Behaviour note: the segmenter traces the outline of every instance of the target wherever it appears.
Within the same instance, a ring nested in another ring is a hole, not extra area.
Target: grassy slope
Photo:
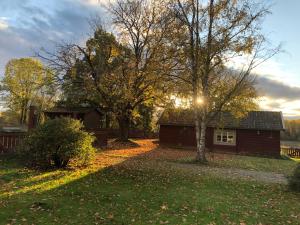
[[[141,165],[135,166],[116,165],[106,168],[90,168],[79,171],[58,171],[39,173],[23,169],[11,159],[0,159],[0,224],[138,224],[239,224],[244,222],[248,224],[256,224],[260,223],[267,224],[299,224],[300,212],[300,196],[286,191],[285,186],[272,186],[244,181],[236,181],[210,177],[209,175],[200,177],[191,177],[178,171],[172,171],[167,168],[158,170],[146,169]]]
[[[287,175],[291,174],[297,165],[297,161],[300,162],[299,159],[290,159],[292,160],[285,159],[265,158],[261,157],[247,156],[234,155],[226,154],[221,154],[215,153],[214,156],[209,156],[208,158],[209,162],[209,166],[223,168],[229,168],[244,169],[269,172],[280,173]],[[174,161],[180,162],[187,163],[194,163],[194,157],[183,157]]]
[[[217,160],[212,163],[213,166],[224,167],[234,168],[249,169],[251,170],[262,171],[280,173],[287,175],[290,175],[293,171],[297,164],[295,161],[286,159],[279,159],[265,158],[246,156],[240,156],[236,155],[232,157],[232,158],[224,160]]]

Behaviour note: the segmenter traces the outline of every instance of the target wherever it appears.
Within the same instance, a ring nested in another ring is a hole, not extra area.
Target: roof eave
[[[282,128],[280,129],[272,128],[250,128],[236,127],[226,126],[222,127],[212,126],[208,126],[206,127],[213,128],[221,128],[226,129],[243,130],[253,130],[270,131],[283,131],[286,129]],[[159,123],[159,125],[172,126],[187,126],[192,127],[196,126],[194,124],[186,123],[187,124],[181,123],[167,123],[163,122],[165,123]]]

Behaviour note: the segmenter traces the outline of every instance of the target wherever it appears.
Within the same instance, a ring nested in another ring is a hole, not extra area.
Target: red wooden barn
[[[238,154],[255,155],[260,155],[276,157],[280,157],[280,132],[284,130],[284,124],[282,114],[281,112],[261,111],[250,111],[245,117],[238,119],[228,112],[222,112],[213,120],[208,125],[206,132],[206,145],[209,150],[221,152],[229,152]],[[192,111],[186,110],[180,111],[165,111],[159,121],[160,126],[159,137],[161,145],[195,147],[196,143],[193,115]]]
[[[53,119],[59,117],[68,117],[80,120],[83,124],[85,128],[88,132],[92,132],[96,138],[96,142],[95,145],[98,146],[105,146],[107,145],[108,133],[106,129],[105,129],[107,125],[106,122],[106,114],[102,112],[98,109],[97,108],[83,107],[70,108],[64,107],[59,107],[44,111],[44,113],[48,118]]]

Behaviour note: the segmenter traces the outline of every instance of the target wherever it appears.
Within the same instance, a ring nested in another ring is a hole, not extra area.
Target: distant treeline
[[[285,120],[285,127],[286,129],[283,133],[282,131],[281,138],[283,140],[296,140],[300,141],[300,119],[298,120]]]

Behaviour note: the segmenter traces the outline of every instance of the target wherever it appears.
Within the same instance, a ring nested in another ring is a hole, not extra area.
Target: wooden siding
[[[101,128],[101,115],[97,112],[94,110],[85,114],[83,119],[83,123],[86,129],[91,130],[96,130]]]
[[[249,154],[271,156],[279,157],[280,155],[280,131],[269,131],[247,130],[238,130],[237,135],[237,147],[238,153],[243,154]]]
[[[26,133],[22,132],[0,132],[0,154],[6,153],[10,153],[15,151],[17,147],[21,144],[24,138]]]
[[[236,130],[236,145],[233,146],[229,145],[218,145],[214,144],[214,128],[209,127],[206,131],[206,145],[209,150],[214,151],[222,152],[226,152],[249,155],[263,155],[267,156],[280,157],[280,131],[267,131],[247,130]],[[195,131],[193,126],[161,125],[159,135],[160,143],[163,145],[183,147],[195,147],[196,145]]]
[[[159,135],[160,143],[167,145],[174,146],[185,146],[189,147],[196,146],[195,133],[194,128],[190,126],[181,126],[165,125],[161,125]]]

